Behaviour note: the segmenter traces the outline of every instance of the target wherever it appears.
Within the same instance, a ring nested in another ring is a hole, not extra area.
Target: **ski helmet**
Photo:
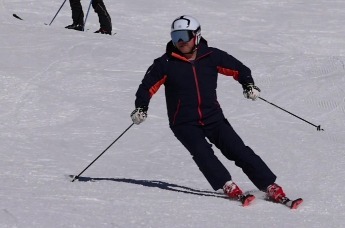
[[[174,45],[180,41],[181,40],[185,42],[189,41],[195,37],[195,45],[196,47],[199,43],[201,38],[201,27],[199,22],[193,17],[186,15],[184,15],[177,18],[172,22],[171,29],[171,38]]]

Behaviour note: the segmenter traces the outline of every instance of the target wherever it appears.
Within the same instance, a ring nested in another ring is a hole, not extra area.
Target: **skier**
[[[107,11],[105,6],[103,0],[93,0],[92,2],[92,6],[95,12],[98,14],[100,26],[99,30],[95,31],[95,33],[107,34],[111,35],[112,29],[111,17],[110,16]],[[72,12],[72,18],[73,22],[72,24],[65,27],[65,28],[70,29],[78,30],[79,31],[83,31],[84,27],[84,15],[82,7],[80,0],[70,0],[70,4]]]
[[[193,17],[185,15],[177,18],[171,24],[171,41],[167,42],[166,53],[154,60],[153,64],[149,67],[136,93],[135,110],[130,114],[134,124],[141,124],[147,117],[148,106],[151,98],[164,83],[169,123],[171,129],[176,137],[192,155],[193,159],[214,190],[222,189],[227,196],[233,199],[241,200],[244,205],[248,205],[255,197],[251,195],[247,199],[241,189],[236,185],[228,171],[215,155],[209,142],[215,145],[227,159],[234,161],[243,171],[258,189],[266,192],[268,199],[281,203],[285,196],[283,189],[275,183],[276,177],[260,157],[249,147],[245,145],[224,116],[216,95],[217,79],[219,73],[227,76],[231,76],[241,84],[244,89],[243,93],[246,98],[256,100],[260,94],[260,89],[254,85],[254,81],[251,75],[251,70],[234,57],[219,49],[208,46],[207,42],[201,35],[201,28],[199,22]]]

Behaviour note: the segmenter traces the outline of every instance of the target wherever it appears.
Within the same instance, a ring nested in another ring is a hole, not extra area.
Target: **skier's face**
[[[192,52],[194,48],[195,41],[195,37],[190,40],[186,42],[181,40],[175,45],[178,50],[183,54],[188,54],[192,53]]]

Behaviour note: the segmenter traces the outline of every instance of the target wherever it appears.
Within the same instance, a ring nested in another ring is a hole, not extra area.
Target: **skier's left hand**
[[[257,99],[260,95],[261,90],[256,86],[252,83],[248,83],[248,84],[243,85],[243,89],[244,89],[243,93],[245,98],[252,99],[253,101]]]

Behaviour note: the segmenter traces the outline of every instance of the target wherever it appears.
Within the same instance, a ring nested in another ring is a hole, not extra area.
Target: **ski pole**
[[[258,98],[280,109],[294,116],[303,121],[304,121],[309,124],[317,128],[317,131],[322,131],[320,130],[324,131],[325,130],[321,128],[321,125],[318,125],[318,126],[298,116],[278,106],[272,103],[261,97]]]
[[[95,159],[81,172],[76,176],[75,175],[71,182],[73,182],[80,177],[80,175],[86,171],[90,166],[104,154],[118,139],[122,137],[125,133],[126,132],[135,124],[133,123],[121,134],[114,141]]]
[[[55,15],[49,25],[50,26],[55,19],[58,14],[64,5],[66,1],[67,0],[64,0],[64,1],[60,7]]]
[[[93,0],[90,0],[89,6],[88,9],[84,22],[83,27],[83,32],[85,27],[85,26],[87,18],[88,18],[89,13]]]

